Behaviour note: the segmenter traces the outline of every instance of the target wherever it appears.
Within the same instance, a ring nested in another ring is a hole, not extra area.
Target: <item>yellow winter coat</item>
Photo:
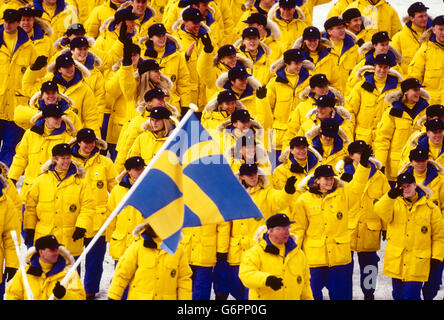
[[[400,19],[396,10],[385,0],[380,0],[374,5],[371,4],[371,1],[367,0],[355,0],[347,6],[345,10],[352,8],[358,8],[362,15],[367,17],[372,23],[372,28],[379,31],[387,31],[390,38],[399,31],[402,27]]]
[[[22,204],[22,200],[18,191],[13,181],[9,178],[8,179],[9,168],[7,165],[0,161],[0,181],[3,181],[2,176],[6,181],[6,183],[4,183],[3,193],[9,197],[12,201],[16,209],[20,226],[22,225],[22,219],[23,221],[22,212],[23,205]]]
[[[338,0],[330,9],[329,11],[326,19],[331,18],[329,17],[340,16],[345,11],[349,4],[353,2],[355,0]]]
[[[46,161],[52,157],[52,149],[55,145],[68,142],[75,134],[75,130],[73,124],[67,117],[63,116],[63,122],[61,128],[51,132],[47,131],[45,133],[44,121],[42,117],[35,119],[34,126],[30,129],[26,130],[21,140],[16,149],[16,153],[13,159],[8,175],[9,178],[18,181],[22,174],[24,174],[24,179],[20,194],[23,201],[25,201],[27,192],[37,177],[41,172],[41,167]]]
[[[432,29],[427,30],[421,38],[422,43],[420,47],[416,52],[408,68],[408,77],[412,77],[418,79],[422,85],[426,87],[427,92],[431,95],[430,104],[439,104],[443,101],[444,83],[444,52],[443,45],[438,43],[432,32]]]
[[[131,244],[118,262],[108,293],[108,297],[114,300],[120,300],[126,287],[129,287],[127,300],[191,300],[192,296],[192,283],[191,278],[192,272],[183,248],[180,244],[174,254],[170,254],[159,248],[161,240],[157,238],[149,240],[144,239],[145,235],[141,234],[139,238]],[[157,244],[157,248],[144,247],[146,241],[153,241]]]
[[[34,246],[30,248],[27,253],[27,258],[28,266],[25,268],[27,277],[32,293],[34,300],[48,300],[53,294],[53,290],[57,282],[61,282],[74,264],[75,260],[68,250],[64,246],[59,246],[59,257],[57,261],[50,271],[46,274],[42,269],[37,251]],[[86,296],[82,281],[76,270],[65,285],[66,293],[60,300],[86,300]],[[27,293],[23,283],[23,276],[20,269],[16,274],[6,290],[6,300],[28,300]]]
[[[255,164],[262,170],[263,170],[264,174],[268,176],[272,174],[272,165],[268,153],[265,148],[261,142],[256,141],[255,148],[255,155],[254,160],[250,159],[250,161],[254,161]],[[246,159],[242,156],[241,150],[237,150],[238,145],[236,143],[226,150],[224,154],[226,159],[232,170],[235,174],[238,172],[242,164],[246,163]]]
[[[296,237],[290,237],[285,245],[285,252],[274,245],[268,237],[268,232],[264,232],[263,228],[260,228],[255,236],[256,244],[244,254],[239,270],[239,277],[243,283],[249,289],[249,300],[313,300],[313,297],[310,285],[310,274],[306,256],[296,243]],[[276,291],[265,285],[266,281],[269,276],[274,276],[282,278],[283,287]]]
[[[439,208],[429,200],[425,190],[417,186],[417,199],[412,205],[401,197],[392,200],[386,193],[375,205],[375,211],[387,225],[387,244],[385,250],[383,274],[392,278],[400,279],[403,281],[413,281],[424,282],[428,280],[430,268],[430,259],[444,260],[444,231],[443,218]]]
[[[136,43],[140,37],[144,36],[148,34],[148,30],[151,25],[155,23],[155,18],[157,14],[157,11],[148,3],[146,8],[144,14],[134,21],[135,23],[135,27],[137,30],[136,34],[133,41]],[[132,1],[127,1],[120,5],[119,10],[126,8],[133,10]]]
[[[371,167],[367,182],[359,200],[352,204],[349,211],[349,222],[348,227],[351,239],[351,250],[357,252],[367,252],[378,251],[380,248],[380,231],[386,229],[378,215],[374,213],[374,203],[381,198],[384,194],[391,189],[386,178],[381,171],[381,163],[376,159],[372,157],[368,160]],[[346,163],[342,160],[336,164],[336,170],[343,180],[348,182],[352,179],[356,169],[351,159]]]
[[[374,66],[368,65],[358,70],[357,75],[360,80],[353,88],[346,100],[346,108],[352,116],[350,123],[350,138],[353,140],[362,140],[371,145],[375,138],[375,131],[381,119],[387,105],[384,99],[389,94],[393,92],[397,92],[403,79],[401,75],[396,71],[391,68],[384,82],[385,84],[383,88],[378,88],[376,84]]]
[[[106,237],[109,242],[109,254],[113,260],[118,261],[125,251],[130,245],[133,242],[134,238],[131,231],[138,225],[142,223],[144,219],[140,212],[133,207],[127,206],[113,219],[106,230]],[[126,171],[123,171],[116,179],[118,183],[112,190],[110,193],[107,205],[107,217],[111,214],[128,191],[131,188],[132,184]]]
[[[98,138],[96,142],[96,147],[88,159],[84,158],[79,152],[79,148],[76,137],[69,142],[71,147],[73,159],[84,167],[86,171],[86,183],[90,186],[95,202],[95,212],[93,218],[93,228],[86,233],[86,238],[92,238],[101,227],[107,218],[107,209],[108,195],[117,183],[115,179],[117,175],[114,165],[111,159],[100,154],[100,150],[106,150],[107,146],[106,142]]]
[[[3,39],[4,35],[3,29],[0,30],[0,64],[3,68],[0,68],[0,119],[12,121],[15,106],[22,103],[26,103],[29,96],[22,89],[22,78],[27,68],[35,61],[37,54],[32,43],[29,39],[27,34],[23,29],[19,27],[17,33],[17,41],[13,53],[11,53],[5,44]]]
[[[36,178],[26,197],[23,228],[36,230],[34,240],[46,235],[52,234],[70,251],[73,256],[79,256],[83,250],[84,238],[74,241],[72,236],[76,227],[86,229],[88,233],[92,229],[96,203],[90,186],[85,178],[86,173],[84,168],[73,160],[65,177],[61,180],[57,176],[51,159],[42,166],[42,174]]]
[[[35,17],[34,26],[31,34],[28,34],[29,37],[37,54],[45,56],[49,58],[52,52],[53,38],[52,40],[53,31],[50,25],[39,18]]]
[[[348,229],[350,212],[354,204],[359,201],[368,179],[370,167],[366,168],[359,165],[351,182],[347,184],[335,177],[336,183],[332,190],[323,195],[318,191],[312,189],[308,189],[313,176],[309,175],[298,184],[299,191],[306,190],[303,194],[299,196],[294,207],[295,209],[292,213],[292,220],[296,221],[293,225],[293,231],[298,237],[298,245],[302,244],[302,249],[307,257],[308,265],[312,267],[328,266],[329,267],[348,264],[351,260],[351,241]]]
[[[304,60],[302,68],[296,78],[297,79],[296,83],[292,83],[289,79],[293,79],[294,75],[290,75],[286,72],[286,68],[282,58],[272,64],[271,70],[275,75],[270,81],[267,86],[267,96],[273,115],[273,123],[272,127],[276,132],[276,149],[281,150],[285,148],[283,144],[284,137],[287,130],[290,116],[293,111],[300,102],[299,95],[302,90],[308,85],[309,79],[309,70],[314,70],[314,64],[307,60]]]
[[[117,4],[110,0],[105,0],[104,3],[97,6],[91,11],[88,17],[84,23],[84,27],[88,35],[96,39],[100,34],[100,28],[104,21],[113,16],[120,5],[121,4]]]
[[[428,105],[427,100],[421,98],[416,105],[416,112],[411,116],[407,113],[408,109],[400,100],[401,99],[400,92],[395,91],[387,95],[385,98],[387,105],[375,132],[375,139],[373,144],[373,148],[375,152],[375,157],[380,161],[385,168],[385,174],[389,181],[395,181],[399,171],[402,149],[415,129],[421,129],[416,127],[417,122],[425,113]]]

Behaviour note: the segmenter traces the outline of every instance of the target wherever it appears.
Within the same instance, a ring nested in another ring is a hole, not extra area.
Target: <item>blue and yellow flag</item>
[[[128,198],[122,209],[129,204],[141,212],[143,216],[163,241],[162,248],[171,253],[175,252],[180,239],[180,235],[182,227],[192,227],[218,223],[237,219],[254,218],[263,218],[262,214],[248,193],[235,176],[225,158],[220,152],[219,145],[201,125],[199,121],[193,113],[186,122],[171,133],[174,137],[164,150],[140,183]]]

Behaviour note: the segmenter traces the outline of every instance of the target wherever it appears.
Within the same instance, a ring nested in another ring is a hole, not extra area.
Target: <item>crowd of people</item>
[[[396,300],[434,300],[442,283],[444,251],[444,17],[443,12],[430,12],[426,2],[410,2],[407,12],[398,12],[385,0],[336,0],[321,28],[313,26],[313,8],[332,0],[91,0],[9,0],[0,5],[0,156],[0,230],[2,234],[0,249],[0,297],[9,300],[43,299],[95,299],[100,289],[105,254],[115,260],[115,270],[107,294],[107,299],[183,300],[236,299],[322,300],[325,287],[331,300],[353,300],[353,269],[356,258],[359,264],[361,289],[365,300],[374,300],[380,257],[384,254],[383,274],[392,279],[392,297]],[[196,116],[218,145],[235,174],[263,215],[263,219],[242,219],[182,229],[181,241],[174,255],[162,249],[159,235],[133,206],[124,208],[86,254],[85,263],[65,282],[65,276],[180,121],[191,105],[197,106]],[[14,229],[28,249],[23,270],[11,234]]]

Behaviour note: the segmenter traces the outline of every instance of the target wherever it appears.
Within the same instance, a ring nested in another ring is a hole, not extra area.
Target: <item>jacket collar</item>
[[[167,38],[164,54],[162,58],[166,57],[172,54],[177,51],[177,49],[176,44],[172,40]],[[146,43],[146,48],[145,55],[152,58],[157,58],[158,54],[156,50],[153,47],[149,46],[148,41]]]
[[[45,32],[41,27],[36,24],[34,24],[33,31],[33,36],[31,38],[32,41],[43,39]]]
[[[413,119],[420,113],[427,108],[429,104],[428,103],[426,99],[420,98],[418,102],[415,105],[415,112],[413,117],[411,118]],[[395,101],[392,105],[392,108],[400,110],[404,112],[407,112],[407,107],[400,101],[402,100],[397,100],[399,101]]]
[[[354,46],[355,44],[353,37],[346,33],[345,34],[345,38],[343,41],[343,45],[341,53],[341,56],[348,50]],[[322,34],[322,37],[329,39],[327,32],[326,32]]]
[[[276,74],[277,76],[276,81],[278,82],[285,83],[289,83],[289,81],[287,78],[286,72],[285,71],[285,67],[283,67],[277,71]],[[298,81],[296,85],[296,87],[302,83],[309,77],[309,73],[308,70],[303,67],[301,67],[299,74]]]
[[[278,255],[279,255],[279,249],[273,244],[269,238],[269,235],[267,231],[263,236],[263,240],[265,241],[265,247],[264,251],[271,254]],[[290,236],[285,244],[285,251],[284,255],[285,257],[293,250],[297,248],[297,245],[293,238]]]
[[[77,143],[71,148],[72,156],[73,156],[77,158],[81,159],[84,161],[88,160],[92,158],[97,154],[98,154],[100,150],[99,149],[98,147],[94,147],[93,151],[91,153],[88,158],[84,158],[79,152],[79,146]]]
[[[37,119],[33,126],[32,128],[31,126],[31,131],[32,131],[40,135],[43,135],[45,122],[43,117],[39,117],[41,118]],[[66,130],[66,123],[63,121],[62,120],[60,128],[56,129],[55,129],[51,132],[50,136],[53,136],[63,134]]]
[[[399,79],[395,76],[388,74],[386,80],[384,88],[383,87],[382,93],[386,91],[396,89],[398,85]],[[375,72],[369,71],[365,72],[364,76],[365,82],[371,86],[371,87],[376,88],[375,84],[374,73]]]
[[[307,165],[304,169],[306,172],[307,173],[318,164],[319,160],[317,156],[309,149],[308,148],[307,155]],[[292,164],[295,164],[300,165],[294,157],[292,153],[289,154],[289,159]]]
[[[365,55],[365,64],[368,65],[374,65],[375,58],[374,55],[375,49],[370,49]],[[387,53],[387,54],[390,58],[392,62],[393,63],[389,66],[392,67],[396,66],[396,57],[394,53],[390,50]]]
[[[348,163],[344,164],[344,173],[349,174],[353,176],[355,172],[356,169],[353,162]],[[369,179],[376,173],[377,169],[374,163],[370,161],[369,160],[370,168]]]
[[[29,39],[29,38],[25,30],[20,27],[18,27],[17,32],[17,40],[13,53],[15,53],[20,46],[26,43]],[[3,23],[0,27],[0,47],[4,45],[6,45],[4,41],[4,26]]]
[[[63,0],[57,0],[56,5],[56,9],[54,13],[54,17],[59,13],[65,10],[65,1]],[[43,1],[41,0],[35,0],[33,1],[34,7],[35,9],[43,12],[47,12],[43,9]]]
[[[418,141],[417,145],[425,150],[429,152],[430,151],[429,140],[427,135],[425,134],[419,138]],[[441,155],[444,151],[444,144],[443,142],[439,155]]]
[[[324,152],[320,137],[320,133],[312,140],[312,144],[313,146],[323,157],[332,155],[342,150],[344,146],[344,142],[342,138],[338,135],[337,134],[334,138],[333,147],[330,155],[324,155]]]
[[[432,182],[435,178],[439,176],[439,173],[437,169],[433,164],[427,162],[426,177],[423,184],[425,186],[426,186]],[[413,167],[411,165],[405,172],[409,173],[413,173],[414,171]]]
[[[71,176],[74,176],[78,171],[76,165],[74,165],[71,161],[70,167],[69,167],[66,175],[65,176],[60,182],[66,180]],[[48,168],[48,171],[55,172],[55,164],[51,164]]]
[[[75,85],[80,82],[83,78],[82,72],[77,68],[75,68],[75,71],[74,78],[69,81],[66,81],[57,70],[54,73],[53,81],[65,87],[65,88],[69,88]]]
[[[43,273],[42,268],[39,261],[39,255],[36,253],[31,257],[30,262],[30,266],[27,271],[27,275],[28,274],[40,277]],[[63,255],[59,255],[57,262],[55,263],[51,269],[46,275],[46,277],[48,277],[57,274],[61,272],[65,269],[66,265],[66,260],[61,256]]]
[[[128,174],[125,174],[119,183],[120,186],[130,189],[132,186],[131,181],[130,183],[130,178]]]

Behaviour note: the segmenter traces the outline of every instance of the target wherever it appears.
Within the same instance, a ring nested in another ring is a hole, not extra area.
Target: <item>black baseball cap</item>
[[[154,88],[149,90],[144,94],[144,98],[145,102],[147,102],[155,98],[163,98],[169,95],[166,94],[166,93],[159,88]]]
[[[326,118],[321,121],[321,134],[327,137],[334,137],[337,135],[339,128],[339,126],[337,122],[332,118]]]
[[[75,63],[72,57],[71,52],[67,52],[69,53],[62,54],[57,57],[55,62],[55,66],[56,70],[61,67],[67,67],[71,65],[74,65]]]
[[[166,108],[161,106],[158,106],[151,109],[149,117],[151,118],[160,120],[161,119],[167,119],[172,115],[170,111]]]
[[[257,13],[252,13],[246,20],[242,21],[247,24],[251,24],[256,23],[260,25],[266,26],[267,24],[267,17],[263,14],[256,12]]]
[[[310,88],[318,87],[322,87],[326,85],[330,84],[330,83],[325,74],[319,73],[321,74],[316,74],[311,77],[309,81]]]
[[[54,235],[48,235],[38,238],[35,242],[35,248],[37,251],[40,250],[46,249],[48,248],[53,249],[57,248],[62,245],[58,242],[58,241]]]
[[[42,83],[40,91],[43,93],[43,92],[51,90],[59,91],[57,83],[53,81],[46,81]]]
[[[143,60],[137,64],[139,65],[137,66],[139,75],[141,75],[148,71],[157,71],[163,69],[163,67],[159,66],[159,65],[156,60],[150,59],[145,59],[147,60]]]
[[[426,108],[426,117],[433,117],[437,116],[439,117],[444,116],[444,106],[439,104],[433,104],[435,105],[431,105]]]
[[[425,6],[422,2],[416,2],[409,6],[409,7],[407,11],[409,15],[410,16],[412,17],[416,14],[414,13],[420,12],[427,11],[429,8]]]
[[[18,10],[18,11],[22,18],[24,16],[33,17],[41,17],[42,13],[42,11],[30,8],[31,7],[23,7],[19,9]]]
[[[349,153],[349,154],[358,153],[356,152],[361,152],[366,148],[367,144],[362,140],[355,140],[349,144],[347,148]]]
[[[223,102],[234,101],[238,100],[235,93],[233,91],[229,90],[220,91],[217,97],[217,103],[220,104]]]
[[[292,62],[290,61],[300,62],[306,59],[301,49],[293,48],[285,51],[283,55],[283,59],[286,64],[290,64]]]
[[[409,184],[414,183],[416,182],[415,178],[413,174],[413,171],[407,171],[405,172],[400,174],[397,178],[397,185],[400,186],[404,183],[408,183]]]
[[[247,175],[254,174],[258,172],[258,168],[257,164],[253,163],[254,164],[248,163],[243,163],[240,167],[239,171],[239,175]]]
[[[418,79],[414,78],[410,78],[403,80],[401,83],[401,88],[402,92],[405,92],[413,88],[421,88],[423,87],[420,83]]]
[[[94,130],[93,130],[89,128],[83,128],[79,130],[76,135],[77,142],[84,141],[88,142],[97,140]]]
[[[271,216],[266,220],[266,225],[268,230],[269,229],[274,227],[283,226],[288,226],[296,222],[294,221],[290,221],[289,217],[285,214],[281,213],[278,213]]]
[[[308,141],[307,141],[306,137],[302,136],[297,136],[293,138],[292,138],[289,145],[290,145],[290,149],[295,148],[293,147],[301,146],[308,147],[309,145]]]
[[[235,110],[231,115],[231,123],[234,123],[239,120],[243,122],[252,119],[249,112],[247,110],[243,109],[237,109],[239,110]]]
[[[70,41],[70,49],[86,47],[90,47],[89,43],[86,37],[80,36],[81,37],[77,37],[71,40]]]
[[[167,33],[167,31],[165,27],[162,23],[156,23],[152,25],[148,28],[148,36],[151,37],[156,35],[157,36],[162,35]]]
[[[128,170],[140,168],[146,166],[144,159],[139,156],[134,156],[127,159],[124,164],[125,169]]]
[[[333,108],[334,107],[336,102],[336,98],[335,95],[329,92],[329,93],[325,95],[321,95],[313,104],[319,107],[329,107]]]
[[[237,67],[235,67],[230,69],[228,72],[228,78],[229,80],[242,79],[249,78],[247,77],[251,76],[247,71],[245,67],[241,66]]]
[[[72,153],[70,147],[67,143],[56,144],[52,149],[52,156],[56,156],[69,155]]]
[[[305,28],[302,35],[303,40],[314,39],[320,39],[321,37],[321,35],[319,29],[313,26],[308,26],[310,27]]]
[[[79,23],[75,23],[70,25],[69,25],[66,32],[65,31],[65,35],[69,36],[74,34],[77,35],[85,35],[86,33],[86,31],[83,25]]]
[[[374,62],[374,64],[377,65],[386,65],[391,66],[393,64],[392,61],[392,60],[388,54],[379,54],[375,57]]]
[[[343,21],[348,23],[350,21],[355,18],[360,17],[362,16],[360,10],[356,8],[352,8],[348,9],[342,13],[342,17]]]
[[[220,59],[226,56],[230,56],[234,54],[237,54],[237,50],[236,49],[233,45],[229,44],[228,45],[224,45],[219,48],[217,54],[218,59]]]
[[[3,18],[5,21],[14,22],[19,22],[21,19],[21,15],[18,10],[10,9],[6,9],[3,14]]]
[[[316,178],[323,177],[327,177],[336,176],[333,169],[331,165],[320,165],[315,169],[314,176]]]
[[[292,8],[296,7],[296,0],[279,0],[279,7]]]
[[[444,130],[444,122],[438,118],[434,118],[436,119],[429,120],[425,122],[426,131]]]
[[[243,39],[247,37],[255,37],[260,38],[259,30],[255,27],[246,27],[242,32],[242,39]]]
[[[391,41],[387,32],[385,31],[382,31],[378,32],[373,35],[371,40],[372,44],[374,44],[382,42]]]
[[[337,16],[333,16],[325,21],[324,25],[324,29],[327,30],[335,26],[342,25],[344,25],[344,21],[339,17]]]
[[[64,115],[66,115],[65,114],[60,105],[56,104],[49,104],[42,108],[42,114],[43,118],[52,117],[58,118]]]
[[[411,150],[409,154],[409,160],[411,161],[415,161],[428,160],[429,156],[427,151],[420,147],[416,147],[416,148]]]
[[[204,21],[205,19],[200,11],[196,8],[189,7],[183,11],[182,16],[183,21],[191,21],[195,22],[195,23]]]
[[[444,15],[440,15],[440,16],[435,17],[432,22],[433,26],[440,25],[444,25]]]

